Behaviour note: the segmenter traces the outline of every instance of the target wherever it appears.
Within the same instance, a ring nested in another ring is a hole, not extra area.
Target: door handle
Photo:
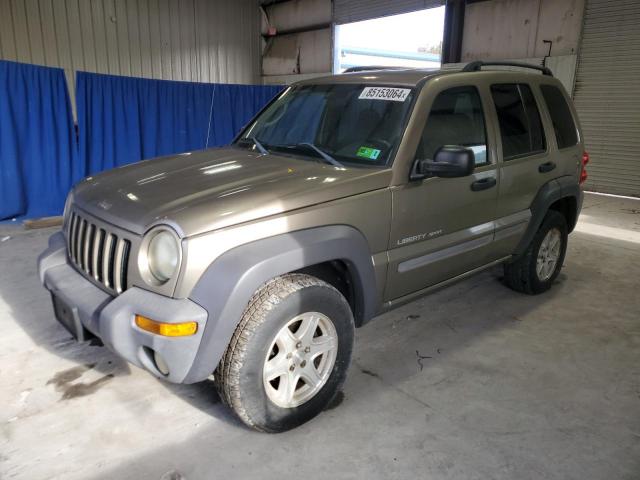
[[[471,191],[480,191],[488,189],[494,187],[497,183],[495,177],[486,177],[479,180],[475,181],[471,184]]]
[[[556,168],[556,164],[552,161],[541,164],[538,169],[540,173],[546,173],[551,171],[555,169]]]

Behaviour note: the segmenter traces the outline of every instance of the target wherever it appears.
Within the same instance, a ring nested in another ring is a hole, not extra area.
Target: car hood
[[[86,179],[74,188],[74,204],[93,216],[140,235],[155,224],[170,223],[184,236],[189,236],[365,192],[388,187],[391,175],[390,170],[362,168],[339,168],[314,161],[313,157],[298,158],[271,154],[265,155],[236,147],[227,147],[158,158],[114,169]]]

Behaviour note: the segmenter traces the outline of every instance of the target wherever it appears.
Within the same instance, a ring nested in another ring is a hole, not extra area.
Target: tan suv
[[[549,289],[562,266],[569,232],[574,228],[581,206],[586,156],[572,103],[558,80],[546,68],[529,66],[542,72],[491,70],[477,61],[458,71],[381,70],[356,72],[300,82],[286,89],[249,123],[230,146],[146,161],[86,178],[68,196],[62,232],[53,235],[39,261],[40,280],[51,293],[57,319],[80,341],[98,337],[119,356],[169,382],[194,383],[214,376],[222,398],[250,427],[270,433],[290,429],[314,417],[326,407],[344,382],[352,351],[355,329],[385,311],[486,268],[504,263],[506,285],[532,295]]]

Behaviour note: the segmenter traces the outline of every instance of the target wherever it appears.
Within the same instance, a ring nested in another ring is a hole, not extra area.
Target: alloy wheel
[[[548,231],[543,240],[538,251],[536,266],[536,272],[539,280],[544,282],[551,278],[556,268],[561,253],[562,241],[562,236],[560,230],[556,228],[553,228]]]
[[[335,327],[328,317],[318,312],[306,312],[291,319],[277,333],[268,351],[263,368],[263,383],[268,398],[275,404],[283,408],[292,408],[307,402],[322,389],[332,372],[337,354],[338,340]]]

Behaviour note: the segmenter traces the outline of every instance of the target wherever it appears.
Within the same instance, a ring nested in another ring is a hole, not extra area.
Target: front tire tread
[[[214,374],[216,387],[221,400],[236,413],[244,423],[256,430],[269,433],[274,432],[260,425],[253,420],[245,408],[240,393],[240,374],[251,337],[266,319],[269,312],[290,295],[305,288],[317,286],[327,287],[337,291],[334,287],[321,280],[309,275],[299,274],[286,274],[271,280],[261,287],[251,298],[246,309]]]

